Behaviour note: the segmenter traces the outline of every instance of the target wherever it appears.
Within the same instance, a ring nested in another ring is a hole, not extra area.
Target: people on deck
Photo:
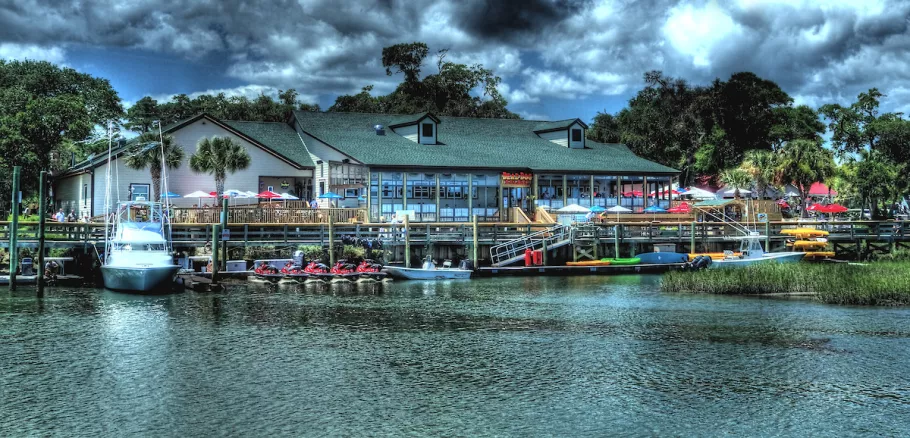
[[[54,216],[54,220],[58,222],[65,222],[65,215],[63,210],[62,208],[58,210],[58,211]]]

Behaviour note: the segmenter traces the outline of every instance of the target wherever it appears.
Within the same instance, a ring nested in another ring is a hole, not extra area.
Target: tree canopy
[[[70,153],[79,151],[84,141],[90,138],[96,126],[106,126],[108,122],[118,122],[123,112],[119,97],[107,80],[42,61],[0,61],[0,168],[7,169],[17,165],[23,167],[21,186],[26,193],[33,191],[37,184],[37,178],[32,178],[42,169],[59,171],[70,165]],[[9,194],[9,171],[0,175],[0,193]]]
[[[502,80],[491,71],[480,64],[466,65],[447,60],[448,50],[440,50],[436,55],[436,73],[427,75],[421,79],[423,65],[429,53],[428,45],[420,42],[398,44],[384,48],[382,52],[382,63],[388,76],[403,74],[403,80],[391,94],[376,96],[371,95],[372,85],[365,86],[359,94],[339,96],[328,111],[349,112],[400,113],[408,114],[428,111],[440,115],[468,117],[519,118],[506,108],[507,102],[497,89]]]

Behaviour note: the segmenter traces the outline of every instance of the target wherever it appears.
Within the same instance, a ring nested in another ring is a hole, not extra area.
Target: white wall
[[[417,125],[409,125],[391,129],[394,133],[403,137],[413,142],[418,143],[418,130]]]
[[[78,217],[91,216],[91,207],[90,203],[91,199],[92,183],[91,175],[87,173],[67,177],[57,182],[55,186],[54,200],[57,208],[63,208],[67,215],[71,210],[75,211]],[[83,196],[84,187],[87,183],[88,196]]]
[[[330,170],[330,161],[339,162],[345,159],[349,159],[353,163],[359,163],[347,155],[342,153],[323,142],[308,134],[302,130],[299,125],[295,124],[295,127],[306,145],[307,150],[309,151],[313,162],[322,161],[322,164],[316,164],[315,167],[313,190],[315,196],[318,196],[330,190],[329,172]],[[320,181],[324,189],[320,192]]]
[[[418,127],[419,141],[422,144],[436,144],[437,129],[437,125],[431,118],[427,117],[420,121],[417,126]],[[433,125],[433,136],[423,136],[423,125],[427,123]]]
[[[184,150],[184,159],[178,169],[168,170],[168,191],[183,195],[199,190],[206,192],[215,190],[214,176],[207,174],[199,174],[191,171],[188,164],[189,158],[196,150],[197,143],[202,139],[216,136],[227,137],[245,146],[251,158],[250,166],[246,169],[226,176],[225,189],[260,192],[259,177],[312,177],[312,169],[297,169],[271,153],[235,135],[206,119],[201,119],[172,133],[176,144],[180,145]],[[119,159],[114,159],[116,165],[112,171],[112,197],[117,201],[116,169],[119,173],[120,199],[126,200],[131,183],[152,183],[149,169],[134,170],[125,166]],[[107,162],[95,169],[95,214],[102,214],[105,194],[105,177]],[[200,201],[195,198],[177,198],[170,201],[177,206],[189,206]],[[213,203],[210,198],[207,202],[204,198],[202,202]]]
[[[423,119],[418,123],[414,125],[410,125],[394,128],[392,131],[396,134],[416,143],[425,144],[437,144],[437,124],[430,118],[428,117]],[[422,126],[425,122],[433,125],[433,136],[423,136]]]

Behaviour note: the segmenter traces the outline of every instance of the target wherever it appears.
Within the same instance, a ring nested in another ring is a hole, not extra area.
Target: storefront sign
[[[290,186],[289,182],[285,180],[286,181],[282,181],[280,185],[282,189],[288,189]]]
[[[502,183],[503,187],[530,187],[533,178],[533,174],[521,172],[517,173],[503,172],[502,175]]]

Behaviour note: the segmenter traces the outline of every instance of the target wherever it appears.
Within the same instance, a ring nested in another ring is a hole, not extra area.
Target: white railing
[[[491,247],[490,251],[492,263],[496,266],[522,255],[529,249],[533,250],[542,249],[545,241],[548,247],[556,243],[571,239],[571,227],[562,225],[556,225],[545,230],[534,233]]]

